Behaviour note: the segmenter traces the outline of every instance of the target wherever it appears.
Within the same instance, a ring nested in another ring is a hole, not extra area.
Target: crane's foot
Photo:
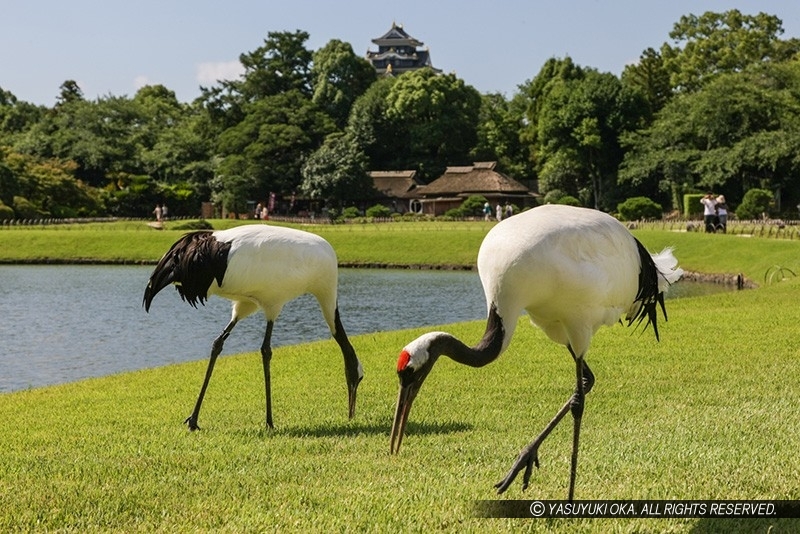
[[[196,416],[192,415],[187,418],[184,422],[184,424],[188,424],[188,427],[190,431],[200,430],[200,428],[197,424],[197,420]]]
[[[539,468],[538,450],[539,442],[533,442],[524,448],[520,453],[517,459],[504,479],[495,485],[499,494],[505,492],[514,480],[519,472],[525,467],[523,478],[522,490],[527,489],[534,465]]]

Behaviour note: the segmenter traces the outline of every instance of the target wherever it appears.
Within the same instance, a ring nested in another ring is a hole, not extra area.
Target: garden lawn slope
[[[189,432],[182,422],[192,408],[206,363],[201,361],[0,396],[0,531],[196,531],[453,532],[522,531],[545,532],[797,532],[798,520],[605,519],[583,520],[481,519],[473,517],[475,500],[497,498],[492,485],[503,477],[519,451],[544,425],[573,390],[574,368],[568,353],[522,319],[511,346],[497,361],[481,369],[466,368],[443,357],[416,400],[400,455],[390,456],[388,438],[398,385],[394,362],[401,347],[424,329],[364,335],[352,339],[365,368],[355,420],[347,421],[342,357],[332,340],[275,349],[272,366],[275,431],[264,431],[263,377],[258,353],[220,358],[199,419],[202,431]],[[759,289],[668,301],[669,321],[661,325],[661,343],[651,333],[618,326],[599,331],[587,356],[598,381],[586,401],[576,493],[577,499],[800,499],[800,425],[799,394],[800,280],[793,279]],[[568,417],[540,449],[541,468],[534,472],[526,493],[516,481],[502,499],[562,499],[567,495],[572,426]],[[480,340],[484,325],[474,322],[443,326],[471,344]]]

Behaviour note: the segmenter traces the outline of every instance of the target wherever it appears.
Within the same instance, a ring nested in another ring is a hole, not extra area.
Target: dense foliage
[[[280,213],[355,208],[362,212],[379,201],[368,171],[414,169],[424,182],[437,178],[447,166],[497,160],[499,170],[523,182],[537,185],[544,198],[613,211],[628,198],[646,197],[667,211],[681,208],[684,195],[712,190],[725,195],[734,213],[751,188],[769,192],[771,213],[797,215],[800,193],[800,40],[783,38],[782,20],[764,13],[753,16],[734,10],[682,16],[664,44],[647,48],[619,77],[575,64],[570,57],[551,58],[511,96],[479,93],[458,76],[422,69],[397,76],[379,77],[368,62],[354,53],[350,44],[334,39],[315,52],[307,48],[307,32],[270,32],[260,47],[240,55],[243,76],[201,88],[201,97],[190,103],[179,102],[172,91],[160,85],[142,87],[133,97],[107,95],[90,102],[74,80],[65,80],[52,108],[30,104],[0,87],[0,217],[64,217],[96,215],[148,216],[157,202],[167,204],[173,215],[196,215],[203,201],[212,201],[228,212],[247,213],[257,201]]]

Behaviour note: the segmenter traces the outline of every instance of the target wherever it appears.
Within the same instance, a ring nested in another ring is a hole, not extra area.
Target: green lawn
[[[329,532],[451,531],[456,532],[797,532],[799,520],[606,519],[580,520],[486,519],[472,517],[476,500],[496,498],[492,485],[503,477],[519,451],[544,425],[573,390],[574,369],[568,353],[522,319],[510,347],[496,362],[479,370],[460,366],[443,357],[416,400],[400,455],[390,456],[388,438],[398,387],[394,365],[401,346],[429,328],[355,336],[352,340],[367,373],[360,388],[356,418],[348,422],[342,357],[332,340],[275,349],[272,366],[275,431],[264,431],[263,377],[258,353],[224,357],[218,362],[199,420],[202,431],[189,433],[182,423],[193,406],[206,364],[205,360],[0,396],[0,531]],[[798,331],[800,322],[800,281],[794,278],[752,290],[668,301],[669,321],[661,325],[661,339],[620,326],[599,331],[587,356],[598,381],[586,401],[576,493],[577,499],[800,499],[800,404]],[[797,269],[800,242],[644,231],[638,235],[652,250],[672,242],[684,267],[711,272],[744,272],[757,280],[771,264]],[[524,494],[517,480],[502,499],[559,499],[567,497],[572,422],[567,418],[540,449],[541,464]],[[484,329],[480,321],[441,326],[469,343],[477,342]],[[340,250],[361,228],[326,227],[319,230]],[[442,241],[467,247],[472,232],[480,243],[480,230],[439,231],[452,236]],[[47,232],[47,229],[0,231],[0,251],[14,232]],[[146,239],[172,241],[168,233],[152,232]],[[428,257],[452,256],[444,248]]]

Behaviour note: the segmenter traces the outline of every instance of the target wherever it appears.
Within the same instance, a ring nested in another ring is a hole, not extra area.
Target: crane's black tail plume
[[[214,279],[221,286],[227,267],[227,259],[231,244],[218,241],[211,231],[198,231],[188,233],[181,237],[160,260],[153,272],[144,293],[143,304],[147,312],[155,295],[165,287],[174,283],[182,299],[196,308],[198,302],[204,305],[210,285]]]
[[[683,270],[677,267],[677,261],[672,254],[671,249],[667,249],[655,257],[649,253],[646,248],[634,237],[641,260],[641,267],[639,275],[639,288],[635,300],[639,305],[638,309],[627,318],[629,327],[634,321],[639,325],[646,317],[647,321],[644,328],[652,324],[656,339],[660,339],[657,327],[657,305],[661,308],[665,320],[668,320],[664,302],[664,293],[667,287],[678,280],[683,274]]]

